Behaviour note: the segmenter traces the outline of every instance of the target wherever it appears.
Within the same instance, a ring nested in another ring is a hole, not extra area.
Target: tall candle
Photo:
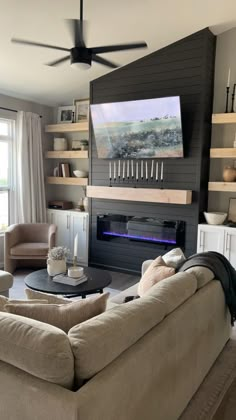
[[[116,163],[114,160],[114,179],[116,179]]]
[[[134,169],[133,160],[131,160],[131,173],[132,179],[134,176]]]
[[[138,181],[139,176],[138,171],[138,162],[136,162],[136,180]]]
[[[123,179],[125,179],[125,161],[123,161]]]
[[[163,181],[163,162],[161,162],[161,181]]]
[[[109,177],[111,180],[111,162],[109,162]]]
[[[141,162],[141,178],[143,178],[143,159]]]
[[[120,179],[120,174],[121,170],[120,159],[118,162],[118,176]]]
[[[151,178],[153,178],[154,162],[152,159],[151,170]]]
[[[74,239],[74,256],[77,257],[78,251],[78,233],[77,233]]]
[[[158,162],[156,162],[156,181],[158,181],[158,173],[159,169],[158,166]]]
[[[129,159],[127,162],[127,178],[129,178]]]
[[[227,87],[230,87],[230,74],[231,72],[229,67],[228,74]]]
[[[148,165],[146,160],[146,180],[148,180]]]

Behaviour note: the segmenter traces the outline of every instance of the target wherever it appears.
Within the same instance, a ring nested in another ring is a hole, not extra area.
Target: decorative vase
[[[55,151],[63,151],[67,150],[67,139],[65,138],[54,138],[53,149]]]
[[[232,167],[228,166],[224,168],[223,173],[223,180],[226,182],[234,182],[236,177],[236,169]]]
[[[87,198],[86,196],[83,200],[84,211],[87,212],[88,212],[89,206],[88,196]]]
[[[65,259],[61,260],[57,260],[47,259],[47,271],[49,275],[50,276],[52,277],[58,274],[65,273],[67,269],[66,266],[66,261]]]

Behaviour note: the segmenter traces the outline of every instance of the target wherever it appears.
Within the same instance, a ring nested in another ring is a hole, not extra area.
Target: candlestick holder
[[[234,104],[235,94],[235,90],[236,84],[234,84],[232,96],[231,111],[231,113],[234,113]]]
[[[228,105],[229,93],[229,89],[230,89],[228,85],[226,88],[226,104],[225,113],[228,113]]]

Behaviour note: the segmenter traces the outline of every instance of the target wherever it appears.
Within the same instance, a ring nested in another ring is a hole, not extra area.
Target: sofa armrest
[[[141,271],[141,275],[143,276],[145,272],[150,265],[154,260],[152,259],[148,260],[145,260],[142,264]]]
[[[5,244],[4,248],[6,253],[9,254],[10,249],[18,243],[20,242],[20,229],[19,225],[15,224],[8,227],[5,233],[5,239],[4,237]]]
[[[51,248],[55,247],[56,240],[56,236],[57,226],[55,224],[51,224],[49,227],[48,234],[48,239],[49,249],[51,249]]]

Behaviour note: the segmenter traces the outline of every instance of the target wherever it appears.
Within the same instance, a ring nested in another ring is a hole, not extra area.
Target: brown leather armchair
[[[48,251],[55,246],[56,225],[52,224],[40,223],[30,224],[24,223],[26,224],[17,224],[9,226],[5,232],[4,255],[4,268],[7,272],[12,273],[14,272],[17,266],[46,266],[46,262]]]

